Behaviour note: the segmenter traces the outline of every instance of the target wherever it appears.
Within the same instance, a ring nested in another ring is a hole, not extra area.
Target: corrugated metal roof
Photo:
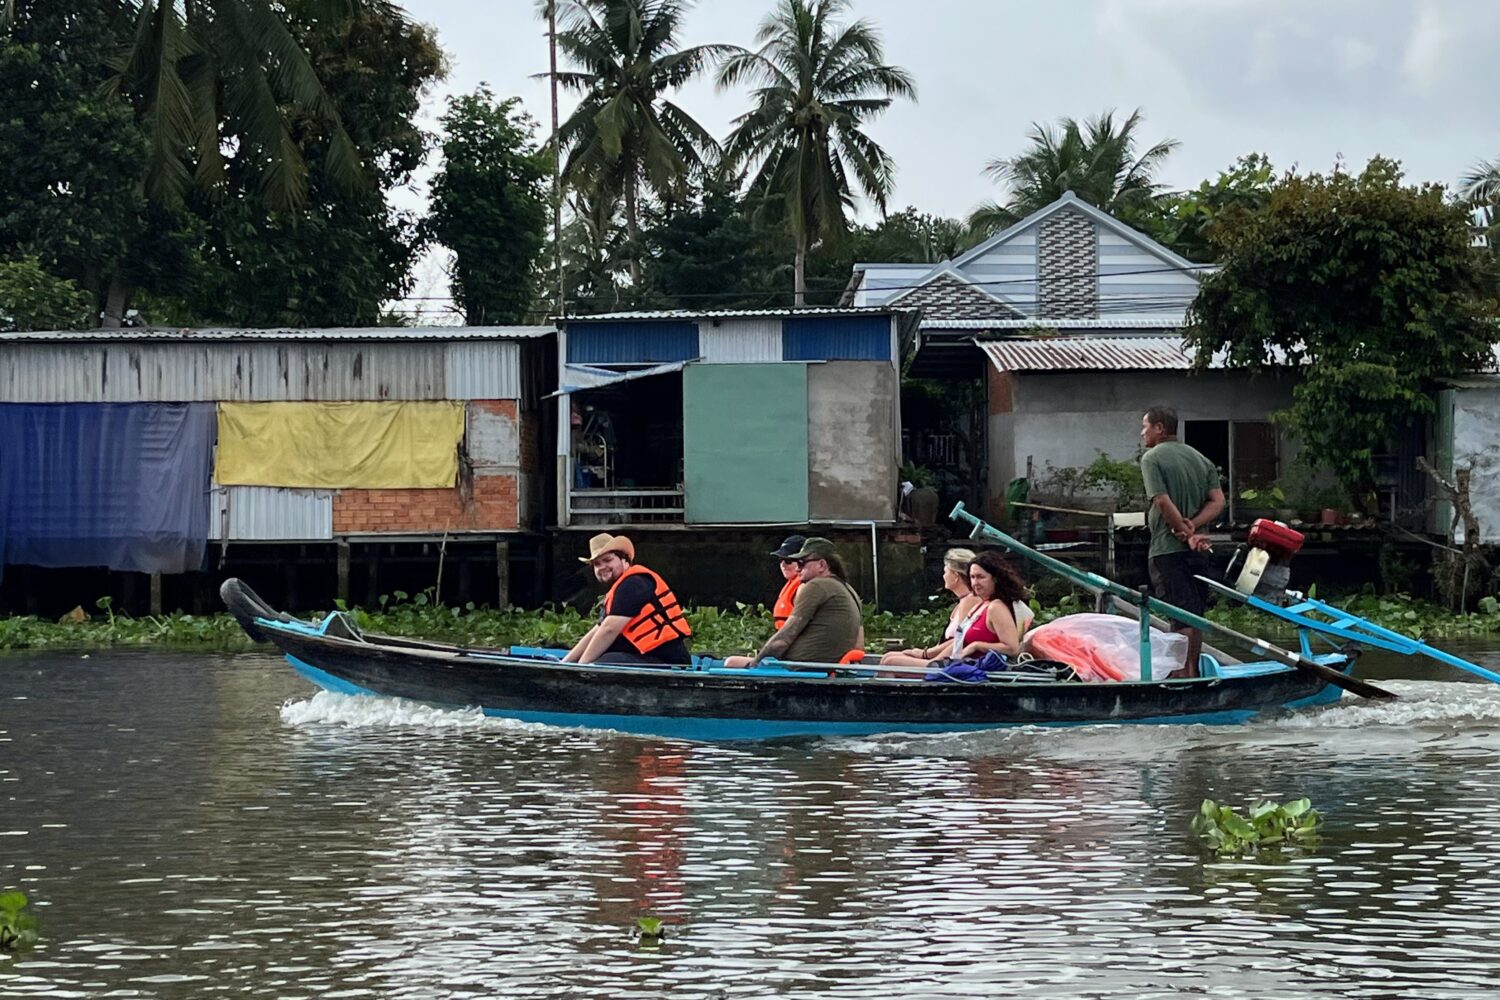
[[[517,399],[521,393],[521,347],[516,341],[339,343],[249,343],[222,341],[202,341],[188,346],[158,342],[100,343],[35,342],[0,345],[0,402],[69,403],[82,402],[340,400]]]
[[[1138,336],[1119,337],[1085,336],[975,341],[999,371],[1012,372],[1062,370],[1189,370],[1192,366],[1192,353],[1183,346],[1182,338],[1177,336]]]
[[[421,341],[468,340],[512,340],[538,338],[556,333],[556,327],[549,325],[526,326],[385,327],[244,329],[228,328],[197,329],[175,328],[127,328],[80,331],[41,331],[0,333],[0,343],[46,341],[162,341],[188,343],[212,341]]]
[[[1005,319],[925,319],[918,324],[921,330],[1086,330],[1173,330],[1185,328],[1186,324],[1180,313],[1174,316],[1143,318],[1128,317],[1087,319],[1051,319],[1029,318]]]
[[[776,317],[792,318],[902,313],[911,311],[872,306],[847,306],[843,307],[822,307],[753,309],[632,311],[567,317],[562,322],[577,323],[654,320],[680,320],[693,321],[703,319],[733,318]]]

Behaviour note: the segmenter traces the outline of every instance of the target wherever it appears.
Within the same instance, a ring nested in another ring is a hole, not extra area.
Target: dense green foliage
[[[234,160],[227,175],[241,193],[237,197],[192,199],[207,222],[206,243],[211,269],[183,304],[189,317],[238,327],[376,325],[382,301],[404,293],[424,241],[416,218],[389,205],[388,193],[409,183],[427,151],[431,139],[415,124],[423,94],[446,72],[443,57],[431,30],[367,3],[347,19],[326,22],[317,16],[322,0],[294,0],[284,4],[293,38],[313,55],[315,68],[365,162],[366,181],[350,186],[335,181],[326,169],[333,154],[332,141],[316,119],[294,113],[290,135],[309,171],[306,202],[276,210],[254,196],[251,169]]]
[[[1190,824],[1191,832],[1220,855],[1241,854],[1268,849],[1276,849],[1289,844],[1309,844],[1315,841],[1322,817],[1311,805],[1310,800],[1303,798],[1280,804],[1269,801],[1260,801],[1252,804],[1247,814],[1242,814],[1232,807],[1205,799]]]
[[[776,258],[765,233],[757,230],[748,205],[720,178],[708,178],[698,198],[669,212],[654,212],[642,238],[645,248],[639,304],[647,308],[755,308],[775,302],[779,273]]]
[[[521,323],[530,309],[537,284],[539,256],[545,244],[550,207],[545,183],[550,173],[550,156],[537,150],[534,122],[514,98],[498,102],[489,88],[481,87],[476,93],[451,99],[443,119],[443,165],[432,181],[429,226],[434,237],[454,252],[451,286],[456,303],[470,325]]]
[[[69,4],[18,0],[9,29],[0,32],[0,214],[0,261],[32,257],[55,279],[65,279],[90,296],[93,317],[107,311],[117,318],[122,314],[128,290],[148,275],[158,275],[171,291],[180,289],[196,271],[197,248],[176,238],[182,226],[181,211],[148,204],[140,183],[149,146],[146,130],[129,105],[102,92],[110,73],[108,63],[125,43],[116,0],[82,0]],[[29,311],[49,321],[72,314],[71,300],[43,309],[30,305]]]
[[[1159,242],[1192,261],[1209,262],[1216,258],[1214,239],[1221,226],[1244,215],[1261,211],[1268,205],[1277,176],[1269,159],[1262,154],[1248,154],[1237,159],[1234,165],[1211,181],[1205,180],[1196,189],[1160,195],[1148,206],[1134,208],[1129,214],[1129,221]]]
[[[58,277],[44,268],[37,256],[27,255],[11,259],[0,259],[0,331],[22,331],[84,329],[91,325],[91,299],[71,280]]]
[[[53,276],[71,280],[90,296],[104,326],[122,323],[133,305],[155,324],[342,325],[375,323],[382,300],[403,293],[421,243],[415,219],[388,206],[387,192],[409,181],[430,140],[414,121],[423,92],[444,70],[434,36],[389,4],[351,0],[286,0],[275,5],[229,0],[183,6],[131,0],[81,0],[71,5],[18,0],[12,25],[0,38],[0,258],[33,255]]]
[[[737,50],[720,64],[718,79],[721,88],[744,82],[755,85],[755,107],[738,118],[724,148],[727,164],[750,171],[749,189],[763,210],[782,222],[794,242],[794,304],[806,303],[806,262],[809,249],[820,242],[836,242],[847,229],[847,211],[857,188],[883,213],[894,182],[894,164],[889,154],[867,134],[864,127],[898,97],[915,98],[915,84],[905,69],[885,63],[881,38],[870,21],[839,23],[832,19],[848,11],[848,0],[780,0],[757,31],[758,51]]]
[[[1377,157],[1358,175],[1341,172],[1287,177],[1276,186],[1265,209],[1227,217],[1212,235],[1223,261],[1219,270],[1205,278],[1191,314],[1194,326],[1188,335],[1201,366],[1222,351],[1230,365],[1251,368],[1306,363],[1286,419],[1301,440],[1306,460],[1335,472],[1352,493],[1374,477],[1374,460],[1418,414],[1432,409],[1431,379],[1474,371],[1489,360],[1495,303],[1483,300],[1479,255],[1472,246],[1468,210],[1447,200],[1441,186],[1404,186],[1398,164]]]

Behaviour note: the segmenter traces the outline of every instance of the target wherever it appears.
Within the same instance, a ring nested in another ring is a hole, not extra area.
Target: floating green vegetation
[[[665,927],[661,918],[650,916],[644,916],[637,919],[636,926],[634,930],[635,935],[639,938],[642,944],[659,944],[665,937]]]
[[[580,639],[598,618],[569,606],[497,610],[474,605],[446,606],[434,602],[429,591],[412,595],[399,591],[381,597],[373,608],[350,607],[339,601],[334,604],[354,617],[361,629],[372,633],[412,636],[475,647],[498,648],[513,646],[566,647]],[[0,649],[87,648],[132,645],[247,650],[255,647],[229,614],[197,615],[179,613],[134,618],[112,609],[107,598],[95,603],[100,613],[91,615],[78,608],[56,621],[30,616],[0,618]],[[740,604],[726,610],[713,607],[687,608],[694,650],[724,655],[755,652],[773,632],[772,613],[762,605]],[[873,650],[935,642],[947,626],[948,606],[899,615],[865,607],[866,644]]]
[[[495,610],[474,605],[451,606],[437,603],[429,590],[412,595],[398,590],[368,608],[337,606],[355,617],[362,629],[374,633],[415,636],[477,647],[534,646],[568,646],[580,639],[597,618],[569,606]],[[95,602],[93,614],[79,607],[56,621],[30,616],[0,617],[0,649],[87,648],[134,645],[245,650],[254,646],[230,615],[177,613],[134,617],[114,610],[108,596]],[[1435,604],[1405,595],[1362,594],[1329,602],[1383,626],[1417,638],[1449,637],[1500,632],[1500,600],[1483,598],[1474,612],[1459,615]],[[724,655],[755,652],[773,631],[771,612],[764,606],[739,603],[730,608],[700,607],[687,609],[695,650]],[[936,642],[947,626],[949,606],[941,602],[922,610],[902,614],[865,607],[866,646],[873,651]],[[1221,606],[1210,611],[1207,617],[1248,634],[1276,636],[1285,626],[1252,608]],[[1049,591],[1049,600],[1030,602],[1039,623],[1093,608],[1092,597]]]
[[[1306,845],[1315,841],[1322,818],[1306,797],[1281,804],[1269,801],[1258,801],[1251,806],[1247,816],[1230,807],[1205,798],[1190,825],[1191,832],[1220,855],[1243,854],[1291,843]]]
[[[34,946],[38,939],[37,921],[34,915],[27,912],[28,898],[22,891],[0,893],[0,954],[24,951]]]

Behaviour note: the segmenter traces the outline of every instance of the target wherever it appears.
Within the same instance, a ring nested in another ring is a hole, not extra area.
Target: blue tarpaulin
[[[216,426],[215,406],[211,404],[136,403],[132,404],[0,404],[0,566],[22,564],[50,567],[101,566],[124,571],[172,573],[201,569],[208,532],[211,469]]]

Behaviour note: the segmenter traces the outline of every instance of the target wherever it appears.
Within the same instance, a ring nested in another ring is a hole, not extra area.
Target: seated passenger
[[[753,667],[766,658],[800,662],[839,663],[863,646],[864,636],[861,605],[858,595],[848,583],[845,569],[831,542],[826,538],[811,537],[789,558],[800,564],[800,586],[796,593],[791,617],[762,647],[755,657],[735,656],[725,659],[728,667]]]
[[[785,582],[773,606],[773,620],[775,629],[780,630],[791,616],[796,592],[801,585],[800,572],[801,566],[791,557],[804,545],[805,539],[801,534],[787,537],[778,549],[771,553],[779,558],[779,567]]]
[[[957,655],[959,638],[968,625],[971,612],[982,602],[972,593],[969,583],[969,567],[975,557],[973,550],[955,547],[944,554],[943,587],[958,599],[954,607],[942,639],[935,645],[928,647],[916,647],[886,653],[880,660],[881,665],[926,667],[934,658]]]
[[[1014,659],[1021,651],[1021,636],[1035,616],[1025,601],[1025,585],[1015,570],[1008,565],[997,551],[987,551],[978,555],[970,565],[969,576],[971,590],[981,603],[972,614],[957,643],[956,660],[975,660],[992,651]]]
[[[633,564],[635,553],[629,538],[601,533],[590,539],[590,554],[579,561],[590,563],[597,581],[611,586],[604,599],[600,621],[564,656],[564,662],[669,665],[688,665],[692,660],[686,641],[692,631],[675,596],[660,576],[643,566]]]

